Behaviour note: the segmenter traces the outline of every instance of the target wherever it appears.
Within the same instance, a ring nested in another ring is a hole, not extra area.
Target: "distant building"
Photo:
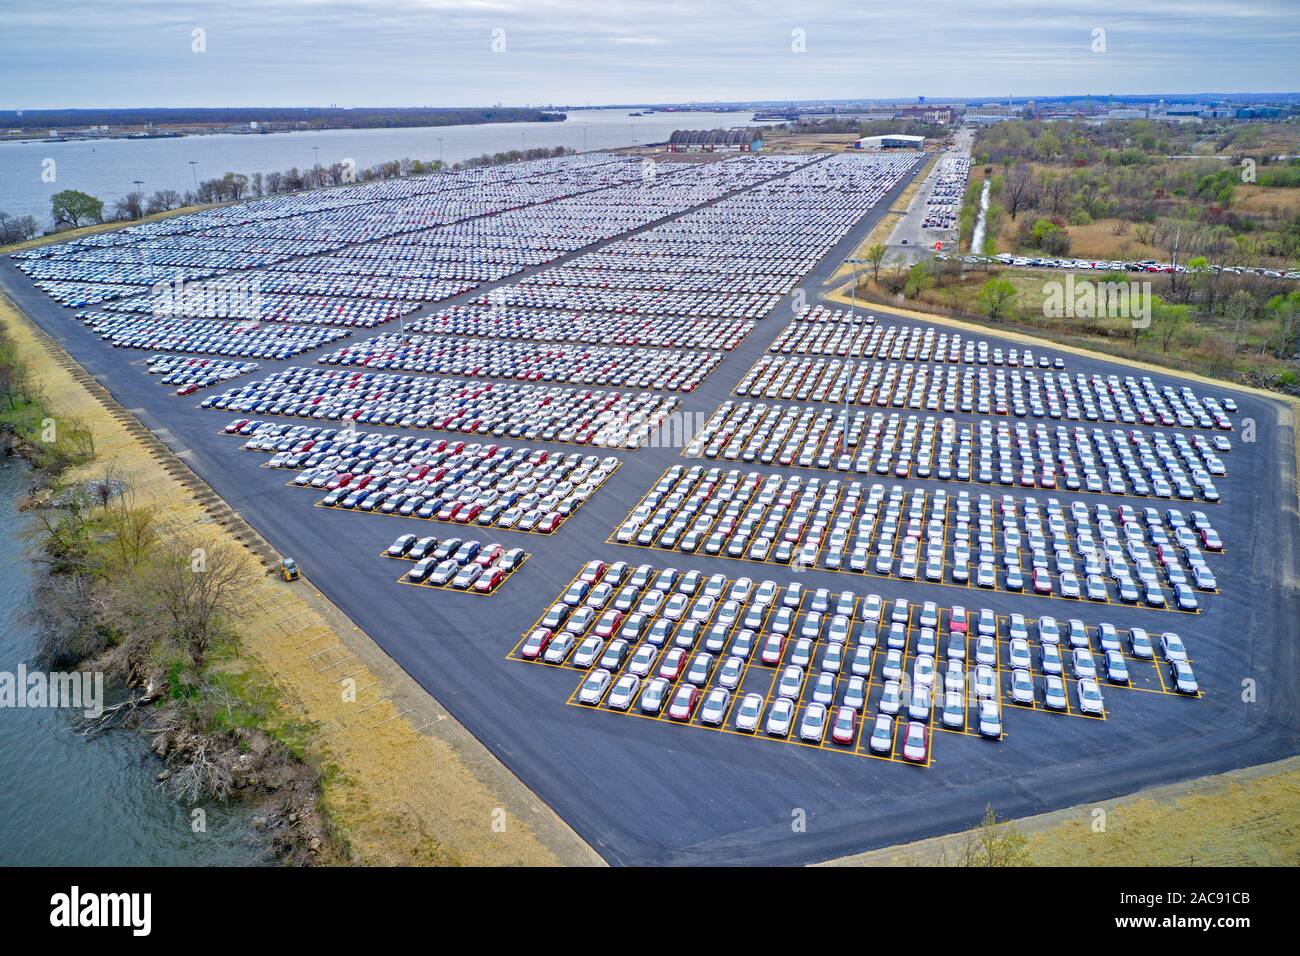
[[[897,134],[886,134],[876,136],[862,137],[855,142],[854,148],[868,150],[899,149],[922,149],[926,137],[921,136]]]
[[[753,129],[674,130],[668,141],[668,151],[673,152],[702,152],[724,151],[757,152],[761,150],[763,143],[761,131]]]

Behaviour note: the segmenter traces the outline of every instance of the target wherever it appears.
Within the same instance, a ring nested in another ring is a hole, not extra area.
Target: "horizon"
[[[1027,0],[992,0],[975,11],[953,0],[939,0],[923,9],[845,10],[832,3],[732,2],[701,11],[675,0],[647,11],[633,4],[568,0],[528,3],[513,0],[269,0],[233,0],[215,11],[198,0],[124,0],[109,7],[84,0],[70,0],[56,12],[44,8],[10,9],[0,45],[0,73],[13,110],[68,109],[265,108],[288,102],[307,108],[374,108],[376,102],[438,103],[446,109],[563,104],[569,108],[596,108],[589,91],[600,90],[603,105],[687,105],[791,102],[1003,99],[1149,95],[1159,85],[1192,91],[1206,75],[1238,77],[1244,95],[1273,94],[1293,84],[1300,41],[1300,8],[1283,0],[1226,0],[1208,11],[1184,0],[1151,0],[1140,14],[1113,0],[1091,3],[1074,0],[1044,10]],[[138,106],[155,87],[168,89],[168,106]]]

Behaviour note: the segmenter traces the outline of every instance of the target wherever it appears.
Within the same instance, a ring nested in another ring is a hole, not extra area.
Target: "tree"
[[[1297,324],[1300,320],[1300,291],[1294,291],[1285,296],[1278,295],[1269,300],[1268,309],[1278,323],[1275,354],[1279,358],[1286,358],[1292,355],[1295,349],[1294,339],[1297,331]]]
[[[924,291],[934,286],[934,274],[928,262],[918,260],[908,271],[907,276],[903,289],[904,295],[908,298],[916,298]]]
[[[871,267],[874,281],[878,282],[881,267],[888,253],[888,249],[886,245],[882,243],[876,243],[869,247],[866,253],[866,259]]]
[[[20,242],[34,237],[39,230],[36,220],[31,215],[14,217],[0,210],[0,245]]]
[[[121,198],[114,204],[113,218],[117,220],[132,220],[142,218],[144,211],[144,194],[139,191],[132,191]]]
[[[976,867],[1005,867],[1033,865],[1029,838],[1012,823],[999,819],[989,805],[979,824],[960,836],[942,844],[935,863],[941,866]]]
[[[1190,306],[1169,303],[1156,299],[1153,304],[1151,318],[1152,326],[1160,338],[1162,346],[1162,353],[1167,353],[1173,338],[1181,330],[1188,325]]]
[[[1004,206],[1014,222],[1019,212],[1034,205],[1033,178],[1029,166],[1021,164],[1011,168],[1003,178],[1001,198]]]
[[[978,295],[978,301],[987,316],[995,321],[1004,317],[1010,309],[1017,293],[1015,285],[1010,281],[1003,278],[996,277],[986,280],[982,286]]]
[[[179,193],[174,190],[159,190],[150,197],[145,207],[145,212],[152,215],[180,207],[183,201]]]
[[[1170,292],[1176,291],[1178,286],[1180,257],[1184,256],[1197,246],[1202,233],[1202,227],[1192,220],[1167,219],[1158,222],[1154,242],[1169,258],[1169,263],[1173,270],[1170,274]]]
[[[1069,179],[1064,175],[1056,175],[1048,173],[1044,173],[1040,180],[1039,192],[1045,198],[1050,209],[1053,214],[1061,214],[1064,210],[1071,186]]]
[[[167,637],[179,645],[196,667],[201,667],[218,634],[220,620],[234,613],[249,578],[247,564],[241,551],[225,542],[216,542],[200,547],[177,538],[159,551],[142,578],[142,584]]]
[[[56,226],[65,225],[74,228],[81,226],[85,222],[103,222],[103,202],[95,197],[77,190],[65,190],[54,194],[51,198],[53,220]]]
[[[1256,301],[1250,293],[1243,289],[1238,289],[1228,297],[1225,307],[1225,316],[1232,325],[1234,354],[1240,351],[1243,339],[1245,323],[1256,313]]]

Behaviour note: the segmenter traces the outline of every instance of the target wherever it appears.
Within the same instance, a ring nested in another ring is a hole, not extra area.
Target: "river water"
[[[0,707],[0,865],[83,866],[204,866],[257,863],[264,857],[253,841],[248,807],[201,805],[203,830],[195,832],[193,808],[181,806],[159,788],[154,779],[162,764],[147,751],[147,742],[133,732],[117,731],[87,741],[75,732],[67,710]],[[35,571],[23,533],[34,520],[16,509],[17,502],[28,490],[28,471],[19,461],[0,458],[0,670],[12,675],[33,654],[34,636],[30,615]]]
[[[193,190],[195,182],[231,172],[248,174],[313,168],[318,158],[323,167],[349,159],[360,169],[395,159],[442,160],[448,164],[512,149],[562,146],[581,151],[624,147],[666,141],[674,129],[727,128],[752,124],[753,112],[654,113],[636,117],[627,109],[569,110],[566,121],[387,129],[337,130],[267,134],[218,134],[167,139],[0,143],[0,210],[11,215],[32,215],[44,229],[50,224],[50,196],[64,189],[77,189],[102,199],[108,212],[116,200],[135,189],[134,180],[141,180],[146,194],[162,189]]]

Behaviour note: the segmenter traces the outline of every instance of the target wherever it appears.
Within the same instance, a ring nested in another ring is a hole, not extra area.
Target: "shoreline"
[[[305,580],[286,585],[268,572],[249,583],[246,603],[258,611],[241,622],[241,648],[274,678],[286,711],[317,728],[322,762],[336,769],[324,784],[322,803],[355,863],[382,865],[462,864],[471,865],[603,865],[603,861],[561,819],[413,681],[363,632]],[[0,296],[0,311],[18,352],[40,381],[52,407],[87,424],[94,433],[97,461],[134,486],[139,503],[152,509],[164,528],[205,532],[247,548],[255,564],[273,565],[276,553],[162,442],[122,407],[11,301]],[[340,690],[339,672],[321,668],[320,649],[344,648],[352,661],[346,671],[357,691],[350,701]],[[67,471],[70,480],[88,479],[97,471],[95,463]]]

